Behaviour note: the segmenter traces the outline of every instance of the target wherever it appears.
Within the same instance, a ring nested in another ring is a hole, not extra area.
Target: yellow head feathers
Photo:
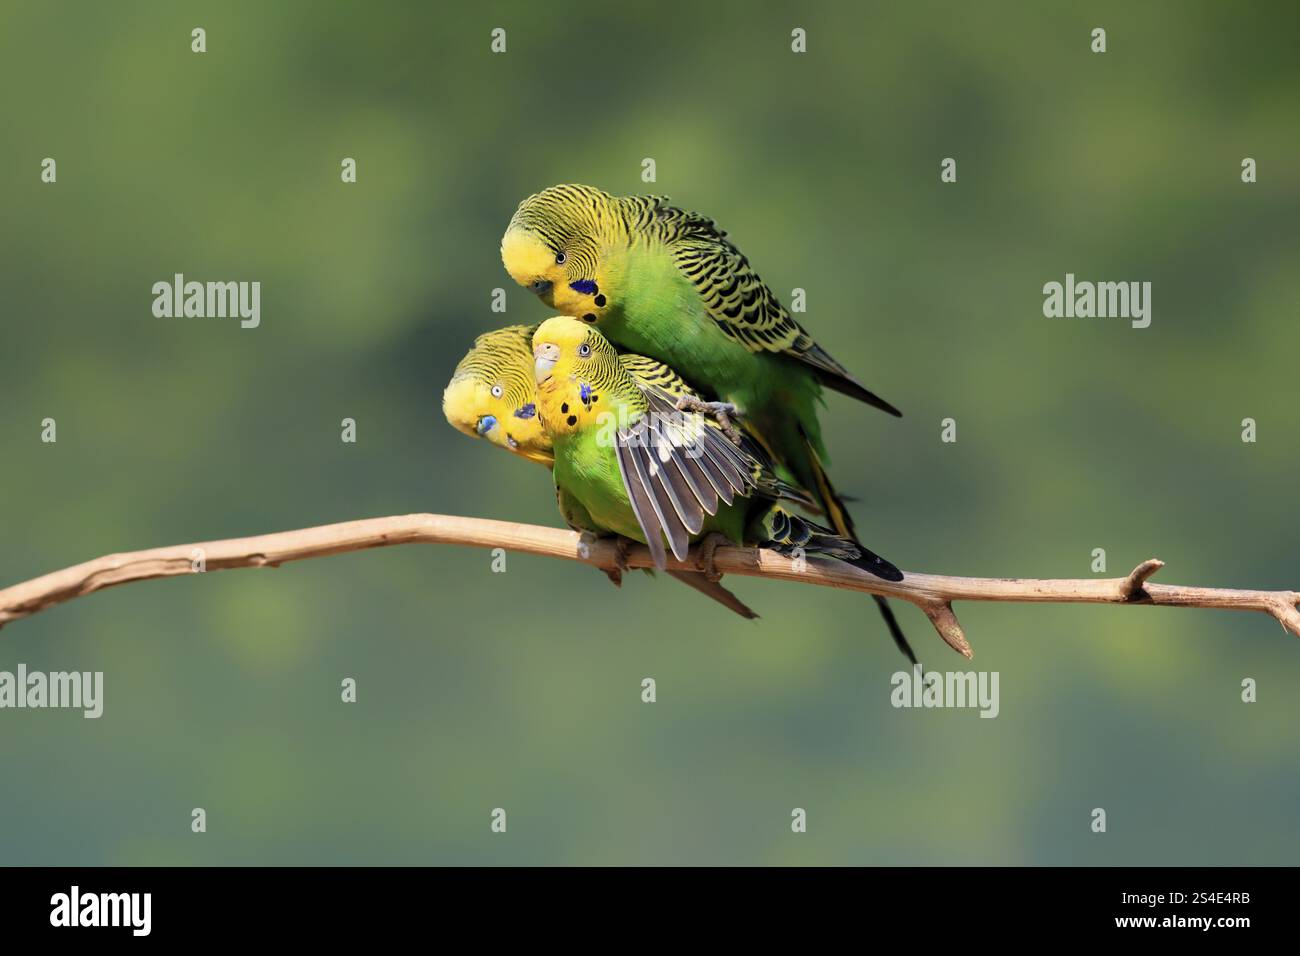
[[[540,237],[532,231],[516,228],[512,225],[503,236],[501,248],[502,261],[510,275],[517,283],[535,293],[554,308],[548,297],[554,284],[564,282],[564,272],[563,263],[556,263],[558,253]]]
[[[527,198],[520,205],[502,238],[502,262],[516,282],[538,295],[548,306],[594,323],[608,304],[608,295],[600,290],[602,283],[609,285],[607,254],[611,248],[627,243],[628,227],[621,200],[591,186],[559,184]]]
[[[458,366],[443,395],[443,411],[449,423],[465,434],[483,438],[518,455],[548,466],[552,464],[551,440],[542,427],[537,411],[531,345],[532,326],[513,326],[480,335]]]
[[[547,320],[534,333],[533,342],[539,411],[543,426],[553,438],[602,423],[601,416],[615,409],[637,395],[635,380],[622,364],[618,352],[597,330],[569,317],[561,316]]]
[[[563,379],[577,381],[598,381],[602,385],[615,385],[630,377],[621,364],[619,354],[612,344],[597,330],[568,316],[557,316],[543,322],[535,331],[532,338],[535,376],[539,385],[550,379]]]

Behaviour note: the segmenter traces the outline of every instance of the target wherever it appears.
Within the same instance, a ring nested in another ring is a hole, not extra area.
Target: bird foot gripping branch
[[[704,537],[697,545],[696,565],[709,581],[716,583],[722,579],[724,573],[716,567],[715,557],[717,550],[720,546],[729,546],[733,543],[722,533],[713,532]]]
[[[613,567],[601,569],[615,587],[622,587],[623,575],[629,569],[628,556],[631,547],[635,542],[623,536],[614,536],[613,541],[616,555]],[[584,532],[584,538],[589,537],[594,541],[594,536],[589,536]]]

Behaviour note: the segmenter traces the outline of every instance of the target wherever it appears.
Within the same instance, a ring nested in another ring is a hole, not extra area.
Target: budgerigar
[[[898,569],[856,542],[789,513],[777,503],[784,497],[800,495],[773,475],[754,446],[734,443],[713,420],[697,412],[676,409],[677,393],[638,382],[619,361],[618,353],[598,330],[569,317],[555,317],[544,322],[533,336],[538,415],[552,442],[555,484],[580,503],[600,529],[646,543],[658,567],[666,565],[666,546],[681,561],[692,542],[706,540],[715,545],[718,538],[792,554],[799,548],[803,553],[841,560],[892,582],[902,579]]]
[[[796,484],[816,494],[821,509],[837,533],[855,539],[854,523],[826,473],[828,458],[817,415],[824,387],[836,390],[897,416],[900,411],[865,388],[796,322],[721,229],[706,217],[668,205],[663,197],[617,197],[586,185],[556,185],[522,201],[502,239],[502,260],[511,277],[557,310],[595,326],[618,347],[664,361],[707,397],[722,400],[708,406],[711,412],[738,410],[750,434],[791,474]],[[883,598],[876,598],[896,642],[911,656],[901,631]]]
[[[553,462],[551,438],[541,427],[536,408],[536,390],[531,339],[536,327],[518,325],[478,335],[471,350],[460,360],[443,395],[443,412],[451,425],[469,436],[485,438],[493,444],[550,469]],[[724,586],[701,573],[673,571],[667,573],[749,620],[757,615]],[[619,361],[642,382],[668,388],[682,388],[681,380],[663,364],[637,355],[623,354]],[[600,530],[579,502],[556,486],[557,505],[566,524],[576,530],[596,533]]]

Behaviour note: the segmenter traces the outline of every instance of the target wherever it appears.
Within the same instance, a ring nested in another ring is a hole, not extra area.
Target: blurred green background
[[[0,10],[3,380],[0,392],[0,584],[110,552],[423,510],[557,524],[547,475],[445,425],[440,390],[475,333],[548,314],[503,272],[498,239],[520,198],[557,181],[663,194],[718,219],[782,298],[807,289],[806,324],[833,355],[906,413],[900,422],[833,395],[825,415],[836,475],[870,544],[905,568],[958,574],[1089,577],[1092,549],[1106,548],[1111,577],[1154,554],[1169,562],[1159,581],[1268,588],[1300,588],[1297,534],[1300,206],[1298,13],[1292,3],[870,3],[438,4],[6,3]],[[406,546],[253,571],[136,584],[76,601],[0,631],[0,668],[104,670],[106,715],[96,722],[69,711],[0,711],[0,861],[11,864],[358,863],[1089,864],[1296,863],[1300,645],[1262,614],[1081,606],[959,605],[980,669],[1001,672],[1001,715],[892,709],[889,678],[902,664],[865,596],[744,579],[729,581],[764,617],[746,624],[673,583],[635,576],[618,592],[582,566],[512,554],[500,575],[482,550]],[[1043,318],[1041,287],[1065,277],[1153,282],[1153,324]],[[262,282],[262,322],[153,318],[151,284],[173,276]],[[899,612],[928,666],[965,669],[912,607]],[[808,833],[790,833],[790,808],[808,809]],[[1107,808],[1109,833],[1090,833],[1091,808]],[[507,835],[488,832],[493,807],[509,812]],[[339,182],[342,157],[358,159],[359,182]],[[489,311],[492,288],[508,288],[507,315]],[[208,833],[190,833],[190,808],[207,809]],[[341,704],[339,682],[357,678],[359,703]],[[940,184],[939,162],[958,159],[958,183]],[[1259,681],[1259,703],[1240,703],[1242,678]],[[1108,29],[1108,53],[1089,52],[1094,26]],[[1258,160],[1259,183],[1239,181],[1244,156]],[[489,53],[492,28],[506,28],[508,53]],[[939,442],[942,418],[958,420],[957,444]],[[658,680],[658,703],[639,702],[644,676]],[[356,445],[338,440],[343,417],[358,420]],[[790,53],[792,28],[807,29],[808,53]],[[38,179],[45,156],[58,160],[57,185]],[[194,26],[206,28],[208,53],[189,52]],[[44,417],[57,419],[57,445],[39,441]],[[657,160],[658,183],[640,182],[642,158]],[[1258,420],[1258,443],[1239,440],[1246,416]]]

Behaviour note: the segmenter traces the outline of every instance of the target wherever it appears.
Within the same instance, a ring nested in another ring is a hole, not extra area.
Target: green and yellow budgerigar
[[[483,438],[497,446],[550,469],[553,463],[552,440],[542,427],[537,411],[532,338],[537,326],[516,325],[478,335],[471,350],[458,363],[443,396],[443,413],[453,427],[472,437]],[[723,585],[701,573],[670,571],[670,575],[749,620],[758,616]],[[638,355],[624,354],[619,357],[624,368],[645,384],[670,389],[685,387],[679,378],[663,364]],[[563,520],[573,529],[598,534],[602,532],[579,502],[556,486],[556,500]]]
[[[555,484],[579,503],[601,530],[646,543],[658,567],[665,566],[668,549],[681,561],[694,541],[725,539],[731,542],[840,560],[892,582],[902,578],[897,568],[857,543],[790,513],[778,504],[784,497],[798,501],[803,496],[773,474],[757,448],[748,442],[734,443],[714,420],[698,412],[677,410],[678,392],[638,382],[621,363],[617,351],[598,330],[569,317],[553,317],[542,324],[533,336],[538,414],[552,442]]]
[[[557,310],[596,327],[619,348],[652,357],[672,367],[705,396],[720,400],[710,411],[735,406],[748,432],[799,486],[815,494],[821,511],[838,534],[856,539],[853,522],[826,471],[828,458],[817,415],[824,387],[838,391],[897,416],[900,411],[865,388],[794,320],[739,250],[709,218],[669,205],[663,197],[616,197],[589,185],[556,185],[522,201],[502,239],[502,260],[511,277]],[[911,653],[885,601],[877,599],[895,640],[910,657]]]

